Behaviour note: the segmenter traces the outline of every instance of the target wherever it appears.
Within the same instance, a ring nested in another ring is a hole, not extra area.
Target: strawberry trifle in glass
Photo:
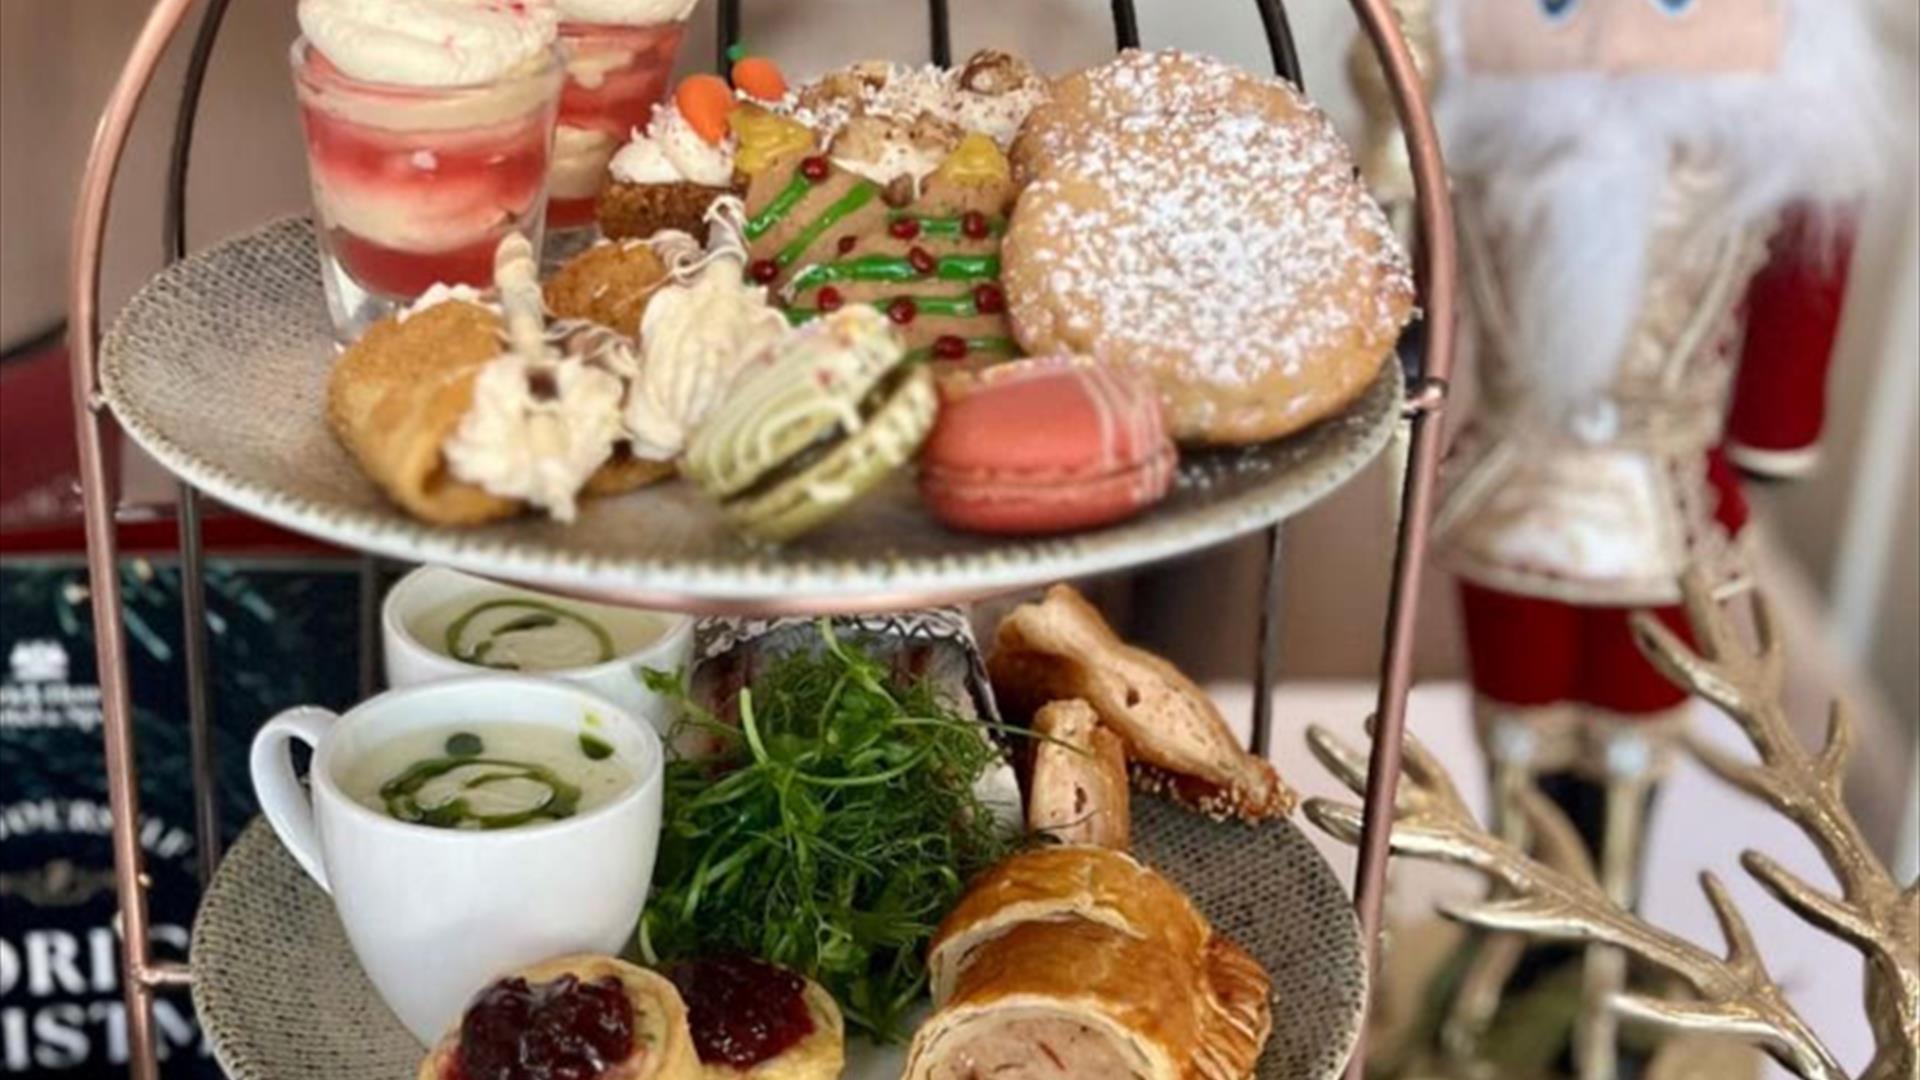
[[[292,46],[293,73],[306,137],[323,276],[337,338],[344,344],[436,283],[490,285],[494,251],[505,235],[520,232],[538,249],[542,237],[547,175],[563,72],[552,0],[301,0],[298,11],[303,37]]]
[[[690,15],[699,0],[555,0],[561,19],[559,34],[566,61],[566,73],[549,182],[547,257],[552,261],[588,245],[595,237],[596,201],[606,183],[609,159],[634,129],[646,127],[654,107],[665,96]]]

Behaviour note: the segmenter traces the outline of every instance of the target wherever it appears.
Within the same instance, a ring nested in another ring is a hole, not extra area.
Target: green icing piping
[[[779,223],[810,191],[813,185],[802,173],[796,171],[779,194],[760,212],[746,222],[744,232],[748,240],[756,239]]]
[[[968,353],[997,354],[1011,357],[1020,354],[1017,345],[1011,338],[998,336],[965,337]],[[907,351],[903,357],[903,361],[909,363],[923,362],[934,358],[932,346],[923,346]]]
[[[963,235],[963,215],[936,216],[915,214],[909,211],[898,210],[888,213],[888,223],[909,219],[916,220],[925,235],[942,237]],[[996,217],[987,217],[989,235],[999,235],[1005,232],[1006,220]]]
[[[924,274],[915,268],[908,258],[899,256],[867,255],[845,260],[812,265],[794,278],[787,288],[796,292],[826,283],[850,281],[869,282],[903,282],[929,277],[950,281],[990,280],[1000,275],[1000,259],[994,255],[947,255],[938,257],[932,274]]]
[[[906,299],[915,303],[918,314],[931,316],[970,317],[979,313],[971,291],[953,296],[916,296],[890,297],[867,301],[870,305],[884,312],[895,300]],[[792,307],[785,310],[787,317],[792,325],[801,325],[824,313],[817,309]]]
[[[792,264],[829,229],[847,216],[857,211],[871,201],[878,191],[876,185],[864,180],[858,183],[806,227],[775,255],[775,263],[783,268]]]

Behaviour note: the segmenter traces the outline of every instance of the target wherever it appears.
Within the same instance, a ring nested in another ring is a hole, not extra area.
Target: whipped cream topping
[[[720,145],[709,143],[700,137],[670,101],[657,106],[645,131],[635,130],[630,141],[613,156],[608,168],[615,179],[633,184],[664,184],[684,181],[710,187],[728,187],[732,182],[734,167],[734,140],[731,135]]]
[[[663,286],[649,303],[641,325],[642,359],[639,376],[630,390],[624,417],[635,456],[656,460],[673,460],[683,451],[694,429],[703,421],[741,371],[791,332],[785,316],[769,303],[765,288],[745,282],[743,256],[722,255],[712,258],[686,282]]]
[[[556,0],[562,19],[573,22],[634,26],[646,26],[686,20],[700,0]]]
[[[410,304],[395,314],[396,321],[403,323],[412,316],[442,303],[453,302],[464,302],[498,312],[498,305],[482,290],[467,284],[449,284],[442,282],[435,282]]]
[[[475,379],[472,405],[442,450],[453,475],[499,497],[525,501],[561,521],[573,521],[577,512],[576,497],[589,478],[610,456],[620,433],[620,405],[623,383],[617,375],[576,358],[530,358],[510,350],[489,362]]]
[[[297,16],[303,34],[329,61],[347,75],[365,81],[418,86],[460,86],[486,83],[537,65],[556,39],[558,13],[551,0],[299,0]]]

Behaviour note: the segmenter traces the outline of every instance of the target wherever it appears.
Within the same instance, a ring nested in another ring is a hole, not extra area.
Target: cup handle
[[[287,850],[323,890],[331,891],[324,867],[310,794],[295,774],[288,743],[295,739],[315,749],[339,716],[319,707],[301,706],[279,713],[259,730],[251,743],[250,770],[253,786],[265,816]]]

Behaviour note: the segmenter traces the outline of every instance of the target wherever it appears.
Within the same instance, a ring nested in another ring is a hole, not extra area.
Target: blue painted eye
[[[1572,11],[1579,0],[1539,0],[1540,7],[1547,17],[1552,20],[1560,20],[1566,18]]]
[[[1696,0],[1653,0],[1655,6],[1667,14],[1677,16],[1685,13],[1694,6]]]

